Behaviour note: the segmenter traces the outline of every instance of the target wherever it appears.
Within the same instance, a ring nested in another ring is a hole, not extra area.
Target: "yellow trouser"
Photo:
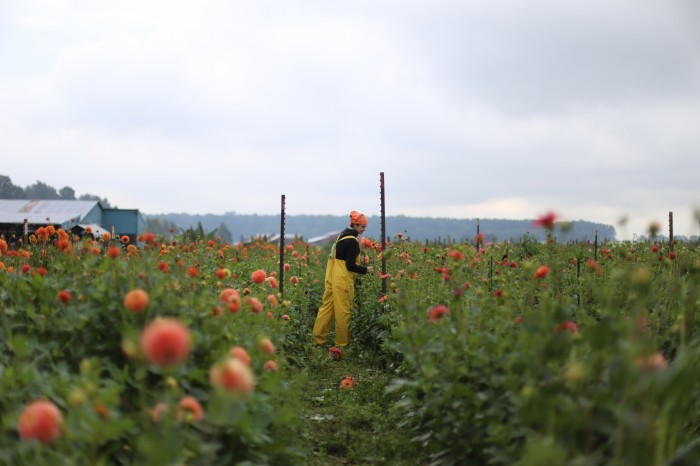
[[[321,306],[318,311],[313,331],[315,343],[319,345],[325,344],[332,318],[335,317],[335,346],[347,346],[349,342],[349,327],[354,294],[354,285],[355,273],[348,271],[344,259],[329,259],[326,270],[325,283],[325,289]]]

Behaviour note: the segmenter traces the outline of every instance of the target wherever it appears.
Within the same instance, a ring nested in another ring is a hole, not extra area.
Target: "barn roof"
[[[31,224],[58,224],[71,223],[72,220],[76,222],[85,217],[99,204],[99,201],[61,200],[28,200],[24,199],[18,200],[14,199],[10,200],[4,199],[0,199],[0,223],[15,223],[19,224],[23,223],[25,218]]]

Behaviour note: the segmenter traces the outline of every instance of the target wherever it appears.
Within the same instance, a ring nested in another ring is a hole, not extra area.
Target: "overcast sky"
[[[700,235],[700,3],[696,0],[588,0],[582,3],[557,0],[324,0],[274,1],[202,0],[198,1],[0,0],[0,172],[23,188],[40,180],[58,189],[64,186],[106,198],[114,205],[150,214],[174,212],[278,214],[283,193],[288,214],[348,214],[351,209],[379,215],[379,172],[385,172],[387,215],[527,219],[553,210],[565,220],[586,220],[614,225],[621,240],[645,233],[652,221],[667,229],[668,213],[674,211],[674,234]]]

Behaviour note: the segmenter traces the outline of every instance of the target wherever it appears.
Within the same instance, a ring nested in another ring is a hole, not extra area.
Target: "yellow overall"
[[[355,236],[346,236],[337,240],[333,246],[328,260],[325,277],[325,289],[321,305],[319,309],[313,330],[314,339],[316,344],[321,345],[325,344],[332,318],[335,317],[335,345],[339,347],[347,346],[349,342],[349,327],[354,294],[354,281],[357,274],[348,270],[345,260],[335,258],[335,245],[343,240],[352,239],[359,242]],[[359,254],[355,262],[359,263]]]

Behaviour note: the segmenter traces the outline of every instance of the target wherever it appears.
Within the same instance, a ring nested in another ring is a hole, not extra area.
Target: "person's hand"
[[[372,274],[373,272],[373,268],[372,266],[368,266],[367,269],[367,274]]]

